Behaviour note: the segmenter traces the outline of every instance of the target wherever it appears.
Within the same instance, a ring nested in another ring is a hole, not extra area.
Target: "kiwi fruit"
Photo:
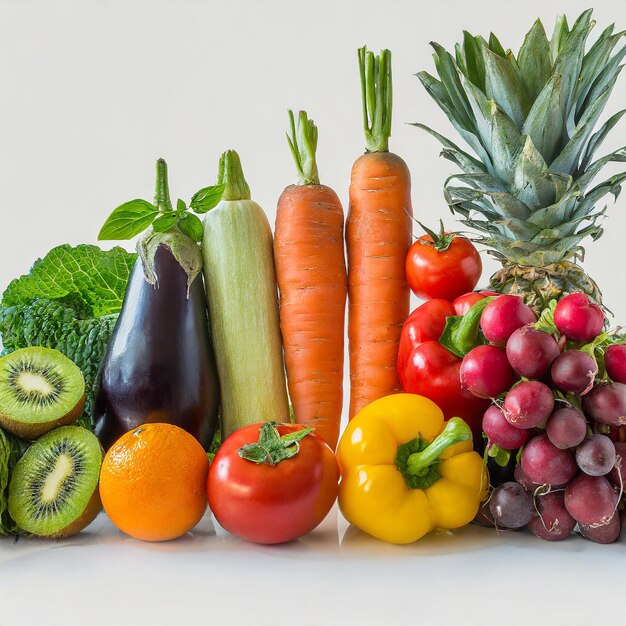
[[[59,351],[40,347],[29,347],[10,353],[0,359],[0,425],[19,437],[32,440],[59,426],[74,423],[82,414],[85,403],[85,383],[81,370],[69,359]]]
[[[37,536],[58,538],[70,536],[79,532],[94,520],[102,508],[99,492],[99,478],[104,452],[96,436],[80,426],[64,426],[47,433],[31,445],[15,465],[9,486],[8,507],[9,514],[21,530]]]

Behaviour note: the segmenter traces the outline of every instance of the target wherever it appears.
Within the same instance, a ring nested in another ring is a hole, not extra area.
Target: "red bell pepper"
[[[460,378],[460,369],[462,358],[441,344],[439,340],[446,326],[446,319],[452,316],[464,315],[477,302],[485,298],[484,294],[470,293],[456,299],[453,303],[438,299],[429,300],[415,309],[407,319],[403,327],[400,342],[398,364],[399,377],[404,391],[421,395],[433,400],[442,410],[446,419],[453,417],[461,417],[470,425],[477,443],[481,441],[483,414],[490,404],[490,400],[480,399],[461,387]]]

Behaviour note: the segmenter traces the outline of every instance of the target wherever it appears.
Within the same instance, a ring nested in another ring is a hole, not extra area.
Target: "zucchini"
[[[221,156],[219,168],[219,183],[225,185],[221,202],[206,214],[203,225],[204,231],[202,250],[204,262],[203,266],[211,330],[221,389],[222,438],[227,437],[238,428],[260,422],[289,422],[289,416],[279,319],[277,286],[273,255],[273,240],[271,228],[263,209],[250,198],[250,191],[244,177],[239,157],[235,151],[227,151]]]

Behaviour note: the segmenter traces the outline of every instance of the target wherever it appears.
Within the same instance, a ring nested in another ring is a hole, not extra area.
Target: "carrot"
[[[280,296],[280,319],[289,391],[296,422],[313,427],[334,451],[338,439],[343,399],[344,322],[346,297],[346,272],[343,245],[344,214],[339,198],[333,190],[319,183],[315,154],[317,142],[317,128],[304,112],[300,112],[297,131],[293,114],[289,110],[291,134],[286,136],[298,170],[298,184],[288,186],[281,195],[277,206],[274,253]]]
[[[389,394],[401,391],[397,370],[397,358],[401,328],[408,315],[410,293],[405,274],[405,259],[411,243],[412,225],[411,221],[410,176],[407,166],[400,157],[388,151],[388,142],[391,132],[392,92],[390,51],[384,49],[378,57],[364,47],[358,51],[361,80],[366,153],[355,162],[351,174],[349,212],[346,227],[346,240],[348,264],[348,292],[349,306],[348,327],[351,389],[349,414],[351,418],[370,402]]]

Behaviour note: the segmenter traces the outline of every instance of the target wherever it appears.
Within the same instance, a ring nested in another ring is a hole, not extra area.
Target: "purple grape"
[[[591,389],[596,375],[598,371],[597,365],[594,359],[586,353],[579,350],[567,350],[556,358],[552,364],[550,372],[553,383],[560,389],[566,392],[583,395]]]
[[[618,498],[609,481],[603,476],[592,476],[582,473],[567,485],[565,493],[565,504],[569,513],[581,524],[592,525],[600,525],[608,523],[614,514]]]
[[[552,363],[559,354],[559,347],[555,339],[548,333],[536,329],[530,324],[515,331],[509,338],[506,345],[506,353],[510,364],[519,375],[531,379],[538,379],[548,372]]]
[[[554,397],[549,387],[542,382],[534,381],[524,381],[512,388],[506,395],[503,406],[504,416],[509,423],[518,428],[525,429],[534,428],[546,422],[554,407]]]
[[[489,502],[490,511],[497,526],[512,529],[520,528],[526,525],[531,519],[534,512],[534,508],[532,498],[524,489],[521,485],[516,482],[507,482],[495,489]]]
[[[597,543],[604,544],[614,543],[619,538],[622,526],[620,516],[618,512],[615,512],[611,518],[606,524],[596,525],[591,525],[579,524],[579,530],[584,537]]]
[[[517,428],[508,422],[502,411],[497,405],[493,405],[488,408],[483,417],[482,427],[490,442],[506,450],[514,450],[525,444],[529,437],[528,432]]]
[[[564,499],[564,494],[561,490],[557,492],[553,491],[541,495],[535,496],[535,503],[538,513],[531,521],[528,525],[529,529],[539,538],[550,541],[556,541],[564,539],[572,533],[576,525],[576,521],[568,512],[565,506]]]
[[[564,449],[576,447],[583,441],[587,433],[587,424],[584,415],[572,406],[565,406],[554,411],[546,423],[546,432],[549,439],[557,448]]]
[[[626,425],[626,384],[613,382],[595,386],[583,400],[583,409],[588,418],[597,422],[611,426],[621,426]]]
[[[595,434],[586,438],[578,447],[575,454],[576,461],[580,469],[587,474],[591,476],[603,476],[609,473],[615,465],[616,457],[616,450],[614,445],[610,438],[601,434]]]
[[[538,484],[562,485],[569,482],[577,472],[577,467],[573,453],[569,450],[562,450],[553,445],[545,434],[534,437],[524,448],[521,457],[522,470],[531,482]]]

